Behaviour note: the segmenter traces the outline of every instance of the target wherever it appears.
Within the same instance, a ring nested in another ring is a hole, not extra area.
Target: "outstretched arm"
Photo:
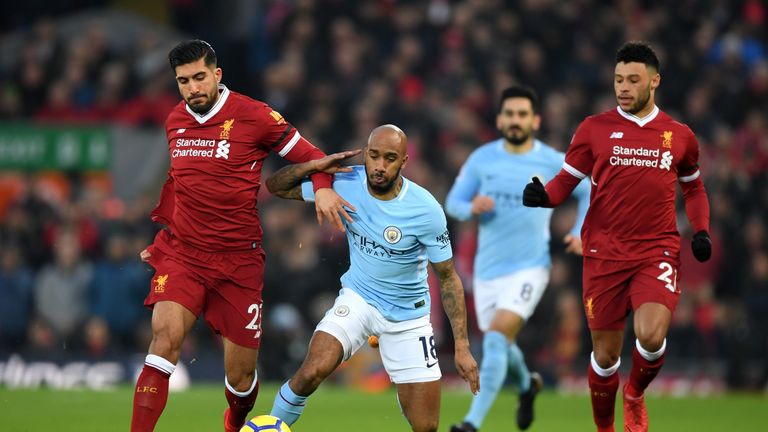
[[[467,328],[467,318],[463,287],[460,279],[456,273],[452,258],[442,262],[432,264],[440,280],[440,288],[443,307],[451,325],[455,347],[455,361],[457,370],[462,378],[469,383],[471,391],[476,394],[479,390],[479,376],[477,364],[470,352]]]
[[[301,187],[302,180],[312,174],[318,172],[333,174],[337,172],[350,172],[351,168],[341,166],[340,163],[346,159],[359,154],[360,150],[355,150],[331,154],[319,159],[288,165],[273,173],[266,181],[266,186],[271,193],[281,198],[302,200]]]

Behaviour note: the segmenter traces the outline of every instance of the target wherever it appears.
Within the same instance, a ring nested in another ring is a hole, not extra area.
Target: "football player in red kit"
[[[200,39],[181,43],[170,51],[169,58],[183,100],[170,113],[165,124],[171,164],[158,206],[152,213],[152,219],[166,226],[140,256],[156,270],[144,305],[152,308],[152,342],[135,389],[131,432],[152,431],[166,404],[169,378],[179,359],[182,342],[198,316],[202,313],[209,327],[222,336],[224,349],[225,395],[229,405],[224,414],[224,431],[239,431],[254,404],[258,391],[258,378],[255,371],[261,337],[262,293],[265,254],[261,248],[262,233],[257,202],[263,160],[273,151],[294,164],[322,158],[326,155],[303,138],[296,129],[268,105],[232,91],[221,83],[222,74],[212,47]],[[332,190],[332,174],[313,174],[318,222],[327,219],[343,232],[341,216],[351,221],[343,206],[350,206]]]
[[[681,184],[687,215],[694,232],[692,250],[698,261],[706,261],[711,256],[711,241],[709,235],[709,204],[698,166],[699,147],[693,132],[685,125],[674,120],[655,105],[654,94],[660,83],[659,60],[649,44],[629,41],[618,50],[614,78],[614,87],[619,107],[585,119],[576,130],[560,173],[544,187],[537,178],[524,189],[523,204],[532,207],[553,207],[562,203],[580,181],[588,176],[592,184],[590,206],[582,228],[584,261],[583,284],[583,300],[593,346],[588,376],[594,418],[598,431],[613,431],[615,398],[619,385],[618,371],[626,316],[633,310],[633,326],[636,337],[629,380],[623,387],[625,431],[648,431],[648,419],[644,401],[644,391],[662,367],[669,325],[680,295],[678,284],[680,238],[676,224],[675,209],[676,183]]]

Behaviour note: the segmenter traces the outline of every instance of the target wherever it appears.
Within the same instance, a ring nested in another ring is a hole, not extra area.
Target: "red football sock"
[[[619,385],[619,376],[616,372],[607,377],[600,376],[596,373],[591,364],[588,367],[588,380],[590,391],[594,422],[600,428],[609,428],[613,426],[614,422],[614,418],[615,400]]]
[[[660,355],[656,353],[649,353],[652,355],[659,355],[657,359],[650,361],[641,355],[636,345],[632,355],[632,365],[629,380],[629,385],[627,389],[629,396],[636,398],[642,396],[645,390],[656,376],[662,367],[665,355],[665,344],[660,351],[662,351]]]
[[[230,425],[238,428],[242,427],[246,420],[249,413],[253,407],[257,398],[259,387],[259,382],[257,376],[254,376],[255,384],[249,393],[244,396],[242,392],[238,395],[232,392],[229,385],[225,385],[225,395],[230,408],[229,421]]]
[[[161,370],[155,367],[145,363],[136,385],[133,403],[133,413],[130,432],[152,432],[166,405],[168,397],[168,392],[170,373]]]

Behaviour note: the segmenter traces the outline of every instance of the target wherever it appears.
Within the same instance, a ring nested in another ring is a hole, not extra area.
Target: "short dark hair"
[[[637,41],[631,41],[623,44],[618,50],[616,56],[616,63],[621,63],[638,62],[654,68],[658,73],[660,70],[660,64],[657,56],[654,50],[647,42]]]
[[[168,57],[171,68],[175,71],[176,66],[192,63],[204,57],[206,66],[214,66],[218,63],[215,51],[209,43],[205,41],[196,39],[181,42],[170,51]]]
[[[508,99],[513,98],[525,98],[530,100],[534,114],[538,113],[539,109],[539,101],[537,93],[530,87],[522,85],[514,85],[503,90],[500,97],[498,111],[500,114],[502,110],[504,102]]]

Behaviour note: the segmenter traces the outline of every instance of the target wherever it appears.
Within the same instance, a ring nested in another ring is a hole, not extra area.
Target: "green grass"
[[[88,391],[12,390],[0,388],[0,430],[10,432],[54,430],[58,432],[106,432],[127,430],[130,421],[132,389],[126,387],[115,391],[99,392]],[[648,397],[652,431],[747,431],[764,430],[768,421],[768,398],[760,395],[730,395],[705,398],[684,398]],[[310,400],[305,413],[293,429],[297,432],[308,431],[405,431],[409,430],[399,411],[393,390],[379,394],[369,394],[325,384]],[[182,393],[172,393],[156,431],[222,431],[222,414],[226,404],[221,387],[200,385]],[[537,401],[537,418],[530,431],[594,431],[588,399],[584,396],[564,396],[551,392],[544,392]],[[501,395],[483,426],[483,432],[517,430],[514,425],[515,395],[505,390]],[[461,419],[469,405],[470,395],[460,390],[445,390],[442,399],[440,430],[447,431],[450,424]],[[268,413],[277,389],[276,385],[263,385],[253,414]],[[620,395],[617,405],[617,425],[621,424]]]

